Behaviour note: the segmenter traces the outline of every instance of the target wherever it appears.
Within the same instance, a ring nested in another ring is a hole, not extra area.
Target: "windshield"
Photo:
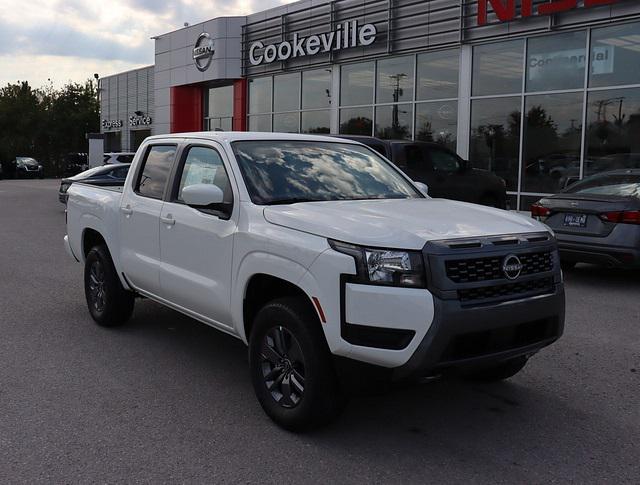
[[[34,164],[38,162],[34,159],[29,157],[17,157],[17,162],[19,163],[30,164]]]
[[[233,142],[233,149],[253,203],[261,205],[310,201],[418,198],[422,196],[405,178],[372,150],[363,146],[337,142],[261,140]]]
[[[640,197],[640,175],[628,174],[596,176],[575,184],[567,189],[563,192],[572,194],[595,195],[628,196]]]

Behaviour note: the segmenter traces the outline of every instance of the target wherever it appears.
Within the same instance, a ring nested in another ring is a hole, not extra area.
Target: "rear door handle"
[[[121,211],[126,215],[128,216],[132,215],[133,211],[130,206],[131,205],[128,205],[124,207],[121,207]]]
[[[172,226],[174,225],[176,221],[175,220],[171,214],[168,214],[167,217],[160,217],[161,222],[167,225]]]

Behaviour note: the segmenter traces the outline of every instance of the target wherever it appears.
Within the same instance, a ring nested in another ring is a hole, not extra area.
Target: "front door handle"
[[[161,222],[167,225],[172,226],[174,225],[176,221],[175,220],[171,214],[168,214],[167,217],[160,217]]]
[[[133,211],[130,205],[126,205],[128,206],[121,207],[121,211],[127,216],[128,216],[132,215]]]

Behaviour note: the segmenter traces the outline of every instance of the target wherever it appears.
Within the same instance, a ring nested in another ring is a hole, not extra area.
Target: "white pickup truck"
[[[520,370],[531,356],[560,337],[564,324],[564,290],[555,237],[545,225],[517,214],[482,206],[427,197],[427,187],[414,183],[381,155],[356,142],[328,137],[263,133],[193,133],[149,137],[138,150],[124,186],[116,189],[74,183],[68,193],[66,249],[75,260],[83,262],[86,299],[91,317],[105,327],[124,323],[133,313],[135,297],[146,297],[239,338],[249,346],[250,373],[257,397],[268,416],[285,428],[299,431],[328,421],[339,412],[345,401],[344,376],[353,368],[394,379],[429,376],[457,372],[471,378],[493,380],[509,378]]]

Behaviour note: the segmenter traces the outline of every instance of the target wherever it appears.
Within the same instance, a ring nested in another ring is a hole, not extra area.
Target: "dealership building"
[[[450,147],[476,167],[491,170],[506,180],[510,208],[525,208],[545,194],[554,193],[571,180],[616,168],[640,167],[640,1],[632,0],[305,0],[246,16],[217,18],[155,37],[155,65],[100,79],[102,129],[106,151],[134,150],[147,135],[206,130],[242,130],[304,133],[369,135],[382,138],[433,141]]]

